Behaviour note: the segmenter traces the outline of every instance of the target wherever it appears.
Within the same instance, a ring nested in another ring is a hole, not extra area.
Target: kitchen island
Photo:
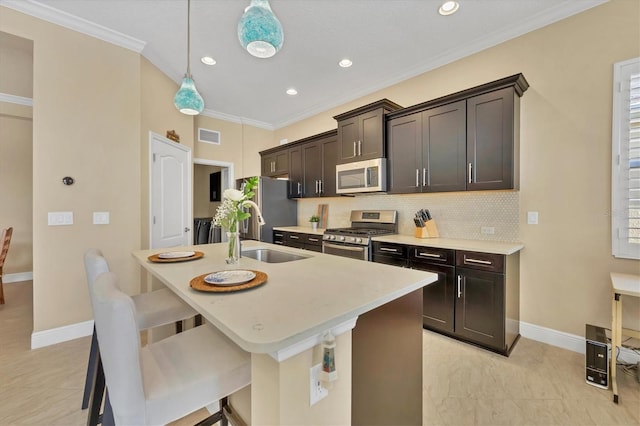
[[[422,287],[436,280],[436,274],[414,270],[405,270],[388,266],[251,241],[243,241],[243,251],[265,248],[305,256],[304,259],[281,263],[266,263],[244,256],[237,265],[226,265],[226,243],[175,248],[171,250],[196,250],[205,253],[202,259],[177,263],[150,263],[147,256],[166,250],[141,250],[133,253],[142,266],[242,348],[252,354],[252,377],[250,413],[240,411],[243,418],[254,424],[388,424],[400,422],[407,424],[422,424],[422,329],[421,325]],[[189,285],[191,279],[202,274],[229,269],[245,269],[265,272],[269,278],[266,283],[250,290],[228,293],[210,293],[193,290]],[[332,385],[327,396],[312,407],[309,403],[310,386],[309,369],[321,361],[321,338],[327,330],[336,336],[336,368],[339,377]]]

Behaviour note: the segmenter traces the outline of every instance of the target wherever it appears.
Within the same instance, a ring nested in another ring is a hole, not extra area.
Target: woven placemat
[[[159,258],[157,253],[148,257],[148,260],[155,263],[171,263],[189,261],[201,258],[204,256],[204,253],[196,250],[194,255],[188,257],[172,258]]]
[[[198,291],[211,292],[232,292],[244,290],[256,287],[264,284],[267,280],[267,274],[263,272],[255,270],[249,270],[256,274],[255,278],[248,282],[235,285],[220,286],[214,284],[210,284],[204,281],[204,278],[212,273],[203,274],[194,278],[190,282],[190,287]]]

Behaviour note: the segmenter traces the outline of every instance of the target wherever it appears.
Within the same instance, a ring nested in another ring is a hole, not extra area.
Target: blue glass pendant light
[[[174,105],[181,113],[189,115],[196,115],[202,112],[204,108],[204,103],[203,99],[196,89],[190,70],[190,0],[188,0],[188,14],[187,37],[187,71],[183,80],[180,88],[174,96]]]
[[[276,54],[282,47],[284,37],[282,25],[272,11],[268,0],[251,0],[251,4],[247,7],[238,24],[238,35],[241,45],[252,55],[259,58],[269,58]]]

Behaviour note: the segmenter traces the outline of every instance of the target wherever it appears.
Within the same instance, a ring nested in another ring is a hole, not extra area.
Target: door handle
[[[458,275],[457,280],[457,297],[460,298],[461,296],[461,275]]]
[[[322,195],[320,194],[324,193],[323,187],[323,183],[322,180],[317,181],[319,182],[319,194]]]
[[[353,145],[353,157],[356,157],[357,156],[356,149],[356,143],[354,140]]]
[[[468,183],[472,183],[472,162],[468,163]]]
[[[424,252],[419,252],[418,255],[419,256],[434,258],[438,258],[438,259],[442,258],[442,256],[437,254],[428,253]]]
[[[297,191],[300,196],[302,195],[301,184],[299,181],[297,184],[298,188],[298,191]]]
[[[184,230],[184,232],[188,232],[192,230],[188,227],[185,227]]]
[[[392,248],[380,247],[379,250],[381,251],[397,253],[398,251],[398,249]]]
[[[421,186],[419,184],[419,169],[416,169],[416,187],[417,187]]]
[[[422,183],[423,186],[427,186],[427,169],[425,168],[423,168],[423,172]]]
[[[465,263],[469,263],[485,265],[492,265],[492,263],[491,261],[479,260],[465,257],[464,260]]]
[[[362,155],[361,148],[361,142],[359,139],[358,144],[358,155],[360,156]]]

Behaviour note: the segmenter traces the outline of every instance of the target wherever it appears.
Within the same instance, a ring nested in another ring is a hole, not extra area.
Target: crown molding
[[[272,131],[276,128],[271,124],[260,121],[228,114],[205,108],[201,115],[229,122],[246,125]]]
[[[66,28],[73,30],[110,43],[133,51],[137,53],[141,52],[147,43],[145,42],[84,19],[51,7],[33,0],[0,0],[0,5]]]
[[[32,98],[23,97],[4,93],[0,93],[0,102],[4,102],[14,104],[26,106],[33,107],[33,102]]]

